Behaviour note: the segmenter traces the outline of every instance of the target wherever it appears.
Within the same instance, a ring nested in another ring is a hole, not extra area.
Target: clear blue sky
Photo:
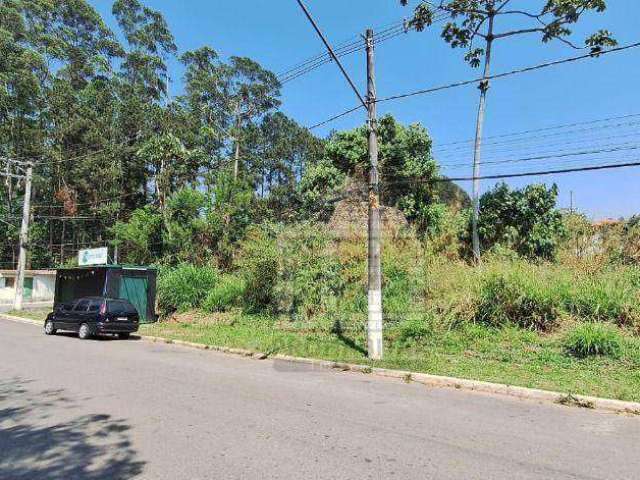
[[[640,113],[640,48],[626,52],[495,81],[489,94],[486,130],[487,136]],[[276,73],[322,51],[322,46],[294,0],[250,0],[242,1],[200,0],[146,0],[146,4],[164,13],[181,52],[209,44],[224,57],[232,55],[251,57]],[[378,96],[385,96],[477,77],[478,73],[462,62],[463,51],[448,48],[435,30],[404,35],[381,44],[377,50]],[[574,192],[576,206],[593,218],[627,216],[640,212],[640,167],[626,169],[522,179],[508,182],[517,186],[537,181],[559,184],[561,206],[568,206],[570,191]],[[421,122],[430,132],[436,145],[472,138],[474,133],[478,91],[475,85],[382,105],[380,113],[392,113],[403,123]],[[333,64],[328,64],[301,78],[285,85],[283,89],[283,111],[304,125],[313,124],[356,104],[354,96]],[[383,27],[410,14],[410,9],[400,7],[398,0],[307,0],[307,4],[331,41],[337,43],[348,40],[368,27]],[[575,55],[575,51],[558,42],[543,45],[537,36],[528,36],[498,44],[495,50],[494,71],[499,72]],[[636,0],[609,0],[609,9],[604,15],[591,15],[576,28],[575,39],[581,42],[588,32],[603,28],[612,30],[621,44],[640,41],[640,3]],[[588,135],[578,137],[557,135],[546,140],[549,145],[531,145],[510,150],[487,151],[487,159],[494,160],[562,150],[579,149]],[[618,130],[602,130],[596,139],[598,146],[624,142],[632,146],[640,143],[640,128],[637,124],[624,127],[624,139],[606,139]],[[345,59],[346,67],[364,92],[365,72],[364,54],[360,52]],[[363,112],[357,112],[315,132],[324,136],[331,128],[342,129],[351,128],[364,122]],[[593,157],[593,162],[640,160],[640,151],[632,151]],[[181,70],[177,61],[171,61],[172,94],[181,93]],[[446,163],[471,163],[471,147],[456,150]],[[112,26],[110,0],[91,0]],[[486,168],[485,173],[519,170],[514,165]],[[470,167],[445,172],[453,175],[470,175]],[[545,160],[530,165],[553,167],[556,160]],[[543,4],[543,0],[515,0],[523,4]],[[572,160],[587,165],[589,157]],[[568,146],[559,144],[577,139],[579,141]],[[486,181],[483,189],[495,183]]]

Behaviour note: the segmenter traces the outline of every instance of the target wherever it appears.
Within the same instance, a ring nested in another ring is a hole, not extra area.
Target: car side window
[[[76,304],[73,309],[74,312],[86,312],[88,308],[89,304],[89,300],[82,300],[77,303]]]
[[[90,303],[88,310],[91,313],[97,313],[100,309],[101,303],[103,303],[99,300],[92,300]]]

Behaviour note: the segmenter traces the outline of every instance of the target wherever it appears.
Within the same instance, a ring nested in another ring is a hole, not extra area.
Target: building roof
[[[158,269],[155,267],[120,264],[116,265],[110,264],[108,265],[90,265],[84,266],[66,267],[62,267],[58,268],[54,271],[63,271],[84,270],[107,269],[137,270],[150,270],[154,271]]]

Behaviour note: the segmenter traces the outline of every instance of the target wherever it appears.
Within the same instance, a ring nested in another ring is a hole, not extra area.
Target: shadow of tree
[[[136,460],[136,453],[132,446],[129,434],[130,426],[123,421],[104,414],[82,415],[59,423],[55,422],[55,418],[68,417],[67,413],[74,408],[73,401],[65,396],[63,390],[49,390],[34,392],[27,389],[30,381],[19,378],[0,381],[0,479],[22,480],[59,479],[69,480],[80,479],[85,480],[130,479],[142,473],[144,462]]]

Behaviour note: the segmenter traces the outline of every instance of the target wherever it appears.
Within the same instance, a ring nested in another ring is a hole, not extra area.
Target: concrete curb
[[[408,383],[415,382],[426,386],[438,388],[450,388],[548,403],[552,403],[605,411],[621,414],[640,415],[640,403],[571,394],[471,380],[406,371],[387,369],[369,366],[290,356],[281,354],[273,355],[244,349],[206,345],[197,343],[143,335],[134,336],[148,342],[169,344],[202,350],[207,350],[261,360],[269,359],[308,365],[320,368],[354,372],[382,377],[399,379]],[[41,326],[42,322],[4,314],[0,314],[0,318],[11,321]]]

